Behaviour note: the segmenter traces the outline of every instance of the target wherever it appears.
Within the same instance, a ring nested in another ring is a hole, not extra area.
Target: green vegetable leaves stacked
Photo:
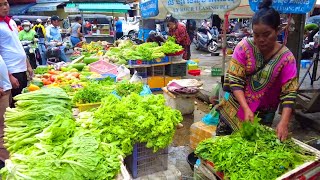
[[[122,96],[120,97],[125,96],[126,96],[132,93],[134,93],[139,94],[143,89],[143,83],[131,83],[127,81],[121,81],[116,84],[116,91],[117,95]]]
[[[198,156],[206,160],[213,162],[216,170],[224,172],[226,177],[230,178],[230,180],[254,180],[275,179],[291,169],[292,169],[308,160],[315,158],[303,150],[291,140],[288,140],[284,142],[280,142],[273,130],[258,124],[258,120],[256,117],[254,123],[246,122],[243,125],[243,129],[228,136],[223,136],[205,140],[199,144],[195,152]]]
[[[152,148],[156,151],[159,149],[167,147],[171,143],[177,124],[182,121],[182,116],[180,112],[169,107],[165,106],[165,98],[161,95],[150,95],[142,97],[137,94],[133,93],[120,99],[113,95],[110,95],[102,100],[102,104],[94,114],[94,118],[91,118],[86,115],[82,117],[83,119],[76,120],[80,126],[85,127],[94,131],[100,131],[102,142],[115,144],[121,149],[124,154],[130,154],[133,149],[133,144],[140,142],[146,142],[148,148]]]
[[[169,36],[167,40],[162,46],[162,52],[166,54],[172,54],[183,50],[182,46],[179,46],[181,45],[175,43],[175,39],[176,38],[172,37]]]
[[[123,153],[114,145],[101,142],[99,131],[89,130],[75,126],[77,125],[72,116],[70,103],[71,100],[63,90],[59,88],[44,88],[36,91],[19,95],[13,99],[17,100],[16,107],[12,109],[8,108],[5,120],[5,146],[10,153],[10,159],[6,160],[6,166],[0,171],[2,178],[7,179],[74,179],[81,180],[94,179],[99,180],[108,179],[112,179],[120,172],[120,157]]]

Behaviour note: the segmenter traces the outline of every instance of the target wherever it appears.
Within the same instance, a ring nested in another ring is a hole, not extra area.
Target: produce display
[[[180,111],[174,110],[169,107],[165,106],[165,100],[163,95],[150,95],[142,97],[137,94],[133,93],[121,99],[113,95],[110,95],[102,100],[101,106],[93,113],[86,112],[80,113],[77,122],[80,126],[91,130],[92,131],[98,131],[101,135],[101,140],[106,143],[110,143],[119,147],[124,154],[130,154],[133,149],[133,144],[140,142],[145,142],[148,148],[153,148],[155,152],[159,149],[167,147],[171,143],[177,124],[183,120]]]
[[[214,163],[215,170],[223,172],[228,179],[233,180],[256,180],[275,179],[288,171],[293,169],[297,166],[302,164],[307,161],[315,159],[314,155],[309,152],[304,150],[291,140],[287,140],[281,143],[273,130],[258,123],[259,119],[256,117],[254,123],[244,122],[241,130],[228,136],[220,136],[202,141],[197,147],[195,153],[200,157],[206,160],[208,160]]]
[[[6,161],[6,166],[1,171],[2,178],[7,179],[75,179],[79,180],[96,179],[112,179],[119,173],[120,167],[120,156],[123,154],[112,144],[108,144],[101,142],[100,134],[95,131],[90,131],[77,125],[71,113],[70,99],[66,93],[60,88],[44,88],[36,91],[19,95],[15,97],[17,107],[13,109],[8,108],[5,121],[5,146],[10,153],[10,159]]]
[[[182,46],[179,46],[181,45],[175,43],[175,38],[170,36],[169,36],[165,43],[162,45],[162,49],[163,53],[168,54],[173,54],[175,53],[183,50]]]
[[[132,93],[134,93],[139,94],[143,89],[143,83],[131,83],[127,81],[121,81],[116,84],[116,88],[115,88],[117,95],[121,96],[121,97],[129,95]]]

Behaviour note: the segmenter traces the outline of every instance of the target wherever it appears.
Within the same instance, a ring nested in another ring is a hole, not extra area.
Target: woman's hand
[[[282,141],[286,140],[288,136],[288,124],[286,122],[282,121],[281,120],[277,126],[276,131],[278,139]]]
[[[12,88],[15,89],[19,88],[20,86],[19,82],[14,76],[10,74],[9,77],[10,81],[12,85]]]
[[[247,108],[245,108],[244,111],[244,120],[246,121],[250,120],[249,121],[253,122],[254,120],[254,114],[249,107]]]
[[[0,90],[0,98],[5,95],[5,93],[1,87]]]

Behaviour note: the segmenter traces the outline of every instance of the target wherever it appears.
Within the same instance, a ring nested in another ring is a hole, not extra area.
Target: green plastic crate
[[[211,75],[214,76],[222,76],[222,68],[212,68],[211,71]]]

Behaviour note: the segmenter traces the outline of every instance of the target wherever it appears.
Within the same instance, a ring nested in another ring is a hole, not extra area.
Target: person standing
[[[121,38],[123,35],[122,25],[122,21],[117,17],[115,18],[116,24],[115,22],[116,34],[116,40]]]
[[[4,143],[3,139],[4,133],[3,131],[4,127],[4,115],[7,107],[8,108],[9,107],[10,97],[12,86],[9,78],[8,71],[6,65],[1,56],[0,57],[0,160],[4,162],[4,160],[9,158],[9,154],[5,148],[3,148],[3,143]]]
[[[80,42],[81,42],[81,37],[83,37],[83,34],[81,33],[82,21],[81,17],[76,17],[75,20],[75,22],[71,24],[71,34],[70,38],[72,45],[73,46],[74,46]]]
[[[27,70],[30,77],[34,74],[31,66],[27,59],[26,54],[19,40],[18,34],[18,30],[17,26],[14,21],[8,17],[10,7],[7,0],[0,0],[0,53],[5,63],[8,70],[9,76],[10,81],[12,85],[11,93],[13,97],[21,93],[23,88],[27,87]],[[13,100],[10,107],[14,107],[14,102]]]
[[[271,126],[276,112],[280,103],[281,114],[281,118],[276,128],[277,137],[282,141],[288,137],[288,127],[293,111],[298,86],[296,61],[294,56],[288,48],[277,42],[277,38],[280,28],[280,15],[272,6],[272,0],[265,0],[259,5],[259,9],[254,15],[252,19],[253,34],[253,38],[244,38],[235,48],[225,79],[224,88],[230,95],[224,97],[222,101],[219,105],[220,119],[217,129],[217,135],[224,135],[229,134],[240,129],[242,122],[247,121],[253,122],[256,113],[261,119],[260,123],[264,125]]]
[[[42,20],[41,19],[37,19],[36,21],[36,25],[33,28],[33,29],[37,34],[39,40],[38,45],[39,43],[38,47],[40,52],[41,58],[41,65],[46,65],[46,59],[45,54],[46,50],[45,45],[45,36],[46,32],[45,28],[42,24]]]
[[[188,19],[186,23],[186,26],[187,32],[189,36],[191,42],[193,42],[194,37],[195,35],[196,25],[196,21],[194,20]]]
[[[190,47],[191,42],[185,26],[181,23],[178,22],[177,19],[176,19],[171,16],[166,19],[168,24],[169,30],[169,35],[175,37],[176,41],[177,44],[181,45],[184,49],[183,59],[188,60],[189,60],[191,56]]]
[[[61,20],[59,17],[60,16],[52,16],[51,19],[51,25],[46,28],[46,41],[48,42],[52,41],[63,44],[63,42],[59,27],[59,24]],[[62,45],[60,46],[59,46],[61,54],[60,59],[65,62],[69,61],[66,55],[64,50],[65,48],[66,47]]]

